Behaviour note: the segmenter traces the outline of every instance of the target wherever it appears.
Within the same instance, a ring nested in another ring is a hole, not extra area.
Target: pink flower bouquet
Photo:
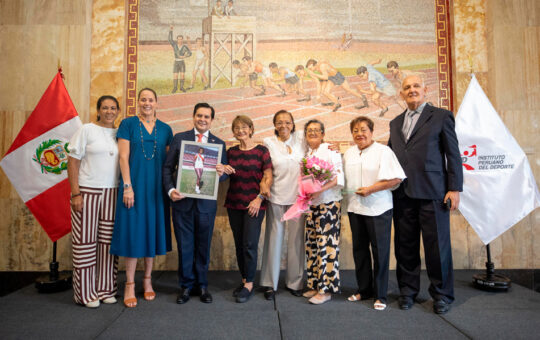
[[[301,162],[301,175],[298,180],[298,194],[296,202],[287,211],[282,217],[282,221],[300,217],[304,213],[308,211],[311,203],[310,194],[319,191],[324,184],[332,178],[333,165],[316,157],[313,156],[308,158],[303,158]]]

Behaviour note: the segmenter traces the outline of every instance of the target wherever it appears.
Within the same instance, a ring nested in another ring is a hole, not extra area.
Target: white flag
[[[456,117],[456,130],[464,169],[464,186],[460,201],[459,210],[476,232],[484,244],[489,243],[514,225],[536,208],[540,206],[540,194],[525,154],[516,141],[507,129],[480,86],[477,80],[473,75]]]

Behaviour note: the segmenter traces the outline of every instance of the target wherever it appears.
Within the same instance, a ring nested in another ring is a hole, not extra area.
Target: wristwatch
[[[259,198],[263,201],[266,199],[264,195],[263,197],[263,195],[259,193],[257,196]]]
[[[132,186],[131,183],[124,183],[123,186],[124,189],[130,188]]]

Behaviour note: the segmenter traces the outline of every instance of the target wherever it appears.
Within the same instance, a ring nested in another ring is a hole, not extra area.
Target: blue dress
[[[144,257],[153,257],[166,254],[171,248],[170,218],[169,199],[163,189],[162,182],[162,169],[166,156],[166,148],[172,140],[173,135],[171,127],[157,119],[151,135],[150,135],[137,116],[124,119],[119,126],[117,138],[127,139],[130,143],[129,161],[131,181],[133,187],[135,202],[133,208],[127,209],[123,202],[123,181],[121,175],[118,193],[116,216],[110,251],[114,255],[137,258]],[[144,155],[140,139],[144,140]],[[153,153],[155,147],[154,157],[149,160]]]

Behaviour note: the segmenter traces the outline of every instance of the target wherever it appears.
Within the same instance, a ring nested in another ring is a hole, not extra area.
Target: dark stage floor
[[[273,301],[266,301],[259,290],[246,304],[236,304],[230,293],[238,284],[238,272],[210,272],[210,289],[215,301],[211,304],[203,304],[195,296],[185,305],[176,305],[176,274],[172,272],[158,272],[154,274],[154,287],[157,293],[157,299],[151,303],[139,298],[139,305],[133,309],[127,309],[120,303],[113,305],[103,305],[95,311],[72,303],[72,290],[54,294],[38,294],[33,286],[28,286],[0,298],[0,339],[138,339],[159,337],[178,339],[326,339],[391,338],[483,339],[487,338],[538,339],[540,335],[540,294],[514,283],[509,293],[490,293],[473,289],[470,278],[478,271],[456,271],[456,299],[450,312],[442,317],[432,313],[432,303],[427,292],[427,279],[424,272],[422,279],[422,292],[411,310],[403,311],[398,308],[397,299],[398,292],[394,271],[390,274],[389,307],[384,311],[372,310],[372,301],[349,302],[345,299],[355,288],[353,271],[342,271],[342,281],[343,293],[334,297],[332,301],[320,306],[310,305],[305,298],[294,297],[281,288]],[[142,273],[138,273],[136,282],[140,293]],[[124,283],[124,276],[120,275],[120,282]]]

